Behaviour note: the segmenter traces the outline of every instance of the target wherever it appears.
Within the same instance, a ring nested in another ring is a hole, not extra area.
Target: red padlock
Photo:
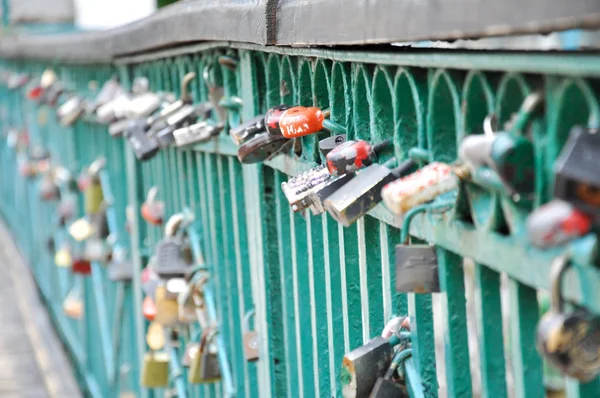
[[[279,117],[279,125],[282,135],[287,138],[295,138],[316,133],[323,130],[323,123],[325,119],[325,115],[321,109],[316,107],[309,107],[297,106],[285,110]]]
[[[530,242],[535,246],[541,248],[547,248],[561,245],[571,240],[582,236],[590,232],[592,225],[592,218],[588,215],[573,207],[570,203],[556,199],[540,207],[530,214],[527,220],[527,230]]]
[[[44,93],[45,90],[40,86],[36,86],[32,88],[27,92],[27,97],[29,100],[36,101],[40,99]]]
[[[282,116],[286,110],[290,109],[290,106],[283,104],[282,105],[276,106],[268,110],[265,116],[264,121],[266,127],[269,134],[274,135],[283,135],[280,126],[280,120]]]
[[[328,171],[332,175],[337,176],[355,172],[362,168],[373,164],[377,158],[377,154],[392,142],[388,139],[378,144],[374,145],[362,140],[352,140],[341,144],[330,151],[326,157]]]
[[[83,258],[75,258],[72,264],[72,272],[76,274],[84,275],[88,275],[91,274],[92,269],[91,268],[91,263],[87,260]]]
[[[147,320],[151,322],[154,321],[157,312],[156,305],[154,301],[151,296],[146,296],[143,301],[142,309],[143,313],[143,315]]]
[[[158,187],[154,186],[148,191],[146,201],[142,205],[141,210],[141,214],[144,220],[153,225],[157,226],[162,225],[164,217],[165,210],[165,206],[164,202],[155,200],[158,193]]]

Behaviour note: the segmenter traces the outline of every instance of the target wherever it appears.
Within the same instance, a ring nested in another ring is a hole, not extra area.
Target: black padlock
[[[286,138],[282,136],[274,136],[266,133],[259,133],[241,145],[238,149],[238,158],[242,163],[247,164],[262,162],[273,157],[283,151],[286,146],[290,141]]]
[[[600,373],[600,317],[593,315],[583,308],[579,308],[571,312],[565,312],[564,304],[561,292],[561,285],[566,271],[571,265],[568,255],[561,255],[554,260],[551,273],[551,308],[541,319],[537,328],[537,348],[549,363],[566,375],[584,382],[592,380]]]
[[[125,131],[124,135],[128,140],[132,146],[137,159],[141,161],[145,161],[150,159],[158,153],[160,148],[155,138],[147,135],[146,121],[142,120],[131,121],[131,123]]]
[[[184,276],[190,269],[192,262],[192,257],[189,252],[189,242],[186,242],[184,229],[187,220],[184,214],[174,214],[165,225],[165,235],[162,241],[159,242],[156,247],[156,273],[163,278],[178,277]]]
[[[235,127],[230,129],[230,135],[234,142],[238,145],[242,144],[258,134],[266,131],[265,120],[263,116],[258,116]]]
[[[347,136],[348,135],[344,134],[337,135],[325,138],[319,141],[319,149],[323,156],[327,156],[329,152],[330,152],[335,148],[347,141]]]
[[[324,207],[335,220],[347,227],[349,226],[377,205],[382,200],[381,189],[390,182],[407,174],[414,168],[415,164],[414,160],[407,160],[396,168],[392,169],[380,164],[374,164],[364,169],[354,178],[326,199],[324,203]]]
[[[574,207],[594,216],[596,222],[600,222],[600,169],[598,161],[600,157],[600,135],[595,131],[576,126],[571,131],[568,139],[554,165],[555,179],[554,196],[571,203]]]
[[[379,377],[376,382],[368,398],[408,398],[409,396],[406,386],[392,380],[395,374],[397,369],[406,359],[412,355],[412,349],[401,349],[403,348],[397,350],[384,377]]]
[[[362,168],[373,164],[377,158],[377,155],[389,145],[391,140],[387,139],[380,143],[373,145],[363,140],[354,140],[348,141],[334,148],[327,154],[326,159],[327,167],[331,175],[342,175],[355,172]]]
[[[340,375],[340,381],[342,388],[342,393],[345,398],[360,398],[367,397],[373,389],[378,378],[384,376],[391,363],[393,352],[392,347],[387,339],[381,337],[377,337],[364,345],[346,354],[343,359]]]

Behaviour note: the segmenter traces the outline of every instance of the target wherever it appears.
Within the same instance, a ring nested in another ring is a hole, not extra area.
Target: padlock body
[[[160,148],[168,148],[171,144],[175,142],[175,138],[174,133],[176,128],[172,126],[168,126],[163,129],[157,132],[155,136],[158,144]]]
[[[490,157],[492,162],[492,166],[495,170],[510,194],[517,194],[527,197],[533,194],[535,190],[535,164],[533,143],[526,138],[509,133],[504,132],[496,134],[495,139],[492,145]]]
[[[287,138],[295,138],[319,132],[323,129],[324,116],[320,108],[297,106],[287,109],[279,118],[279,125],[282,135]]]
[[[143,161],[149,160],[157,154],[160,148],[155,138],[151,137],[146,134],[146,126],[145,122],[140,120],[132,123],[124,133],[126,137],[131,145],[138,160]]]
[[[121,259],[119,260],[114,260],[109,264],[108,271],[108,275],[110,280],[116,282],[118,281],[121,282],[131,281],[133,278],[133,264],[130,260]]]
[[[326,182],[333,179],[324,166],[320,165],[288,180],[288,181],[281,184],[282,189],[293,211],[297,212],[308,208],[311,204],[311,200],[310,196],[312,192]]]
[[[556,246],[563,244],[571,240],[582,236],[591,230],[592,220],[588,215],[576,209],[567,202],[555,199],[537,209],[529,215],[526,223],[528,236],[531,243],[537,247],[544,248]]]
[[[123,120],[118,120],[110,124],[108,130],[109,134],[113,137],[117,137],[122,136],[125,131],[129,126],[131,122],[129,119],[121,119]]]
[[[102,188],[100,182],[96,182],[92,181],[86,189],[84,195],[84,207],[86,214],[91,215],[98,213],[101,207],[102,203],[104,199]]]
[[[146,202],[142,204],[141,210],[141,214],[145,221],[153,225],[162,225],[163,221],[165,205],[164,202],[158,202],[148,203]]]
[[[590,381],[600,373],[600,318],[582,310],[570,313],[558,313],[552,309],[543,316],[538,325],[537,334],[537,348],[550,364],[558,369],[564,374],[584,382]]]
[[[352,174],[347,174],[336,177],[331,176],[330,178],[311,190],[309,197],[310,209],[313,215],[318,215],[325,212],[324,201],[340,188],[351,180],[356,175]]]
[[[240,145],[260,133],[265,132],[265,124],[263,116],[258,116],[246,122],[245,122],[234,128],[230,128],[230,135],[234,142],[238,145]]]
[[[433,200],[438,196],[444,193],[458,188],[458,179],[453,172],[451,166],[442,163],[434,162],[411,174],[388,184],[383,188],[381,194],[386,205],[391,212],[395,214],[401,215],[416,206]]]
[[[338,146],[346,142],[347,138],[346,134],[341,134],[325,138],[319,141],[319,149],[322,155],[326,157],[330,152]]]
[[[377,337],[364,345],[346,354],[342,363],[341,376],[342,393],[345,398],[357,398],[368,397],[374,386],[378,378],[384,376],[391,363],[393,350],[387,339],[381,337]]]
[[[141,374],[141,378],[140,383],[143,388],[156,388],[167,387],[169,384],[169,358],[167,354],[163,352],[157,352],[153,353],[145,353]]]
[[[82,258],[78,258],[73,260],[71,267],[73,273],[83,275],[87,275],[91,274],[91,263],[86,259]]]
[[[406,387],[400,384],[394,382],[388,379],[380,377],[375,384],[374,388],[368,398],[408,398],[409,396],[407,392]]]
[[[395,256],[396,264],[396,291],[404,293],[433,293],[440,292],[438,270],[438,261],[436,252],[434,247],[429,245],[406,245],[402,244],[396,246]]]
[[[282,152],[290,141],[282,136],[273,136],[265,132],[264,133],[260,133],[249,139],[239,147],[237,155],[241,163],[248,164],[262,162]]]
[[[484,166],[491,166],[491,162],[490,158],[491,152],[491,148],[495,138],[493,135],[487,135],[478,134],[474,135],[467,135],[462,141],[459,150],[459,158],[473,168],[478,168]]]
[[[280,120],[285,111],[291,107],[287,105],[280,105],[271,108],[268,110],[264,118],[264,124],[269,134],[274,135],[283,135],[280,127]]]
[[[260,355],[259,344],[259,336],[256,330],[251,330],[253,331],[248,331],[244,333],[243,337],[244,351],[245,359],[248,361],[253,361],[258,360]]]
[[[156,289],[156,314],[154,320],[160,324],[164,326],[170,326],[175,325],[178,321],[179,309],[177,300],[174,298],[168,297],[166,289],[164,286],[158,286]]]
[[[327,155],[326,159],[327,167],[330,173],[335,176],[353,173],[364,167],[372,165],[376,158],[375,152],[370,144],[363,140],[348,141],[336,147]]]
[[[575,207],[593,216],[596,225],[600,220],[600,170],[598,160],[600,156],[600,135],[589,131],[581,127],[574,127],[571,131],[569,137],[554,165],[555,177],[555,184],[554,193],[555,197],[569,202]]]
[[[200,350],[192,360],[188,375],[188,382],[192,384],[198,384],[213,383],[219,381],[221,378],[219,362],[218,356],[214,353],[206,351],[200,352]]]
[[[175,130],[173,134],[176,145],[181,147],[182,146],[201,143],[209,141],[212,137],[217,136],[223,127],[212,125],[204,121],[202,122],[196,123],[186,127]]]
[[[387,167],[378,164],[374,164],[366,168],[359,173],[350,181],[327,198],[324,203],[324,207],[333,218],[345,226],[349,226],[381,202],[381,191],[384,186],[393,181],[395,177]]]
[[[158,275],[164,278],[182,276],[189,270],[190,265],[183,256],[183,251],[184,249],[182,240],[177,237],[168,237],[159,242],[156,248],[156,271]]]

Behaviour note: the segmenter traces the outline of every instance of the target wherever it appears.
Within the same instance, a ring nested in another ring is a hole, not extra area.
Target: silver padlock
[[[185,275],[190,268],[192,261],[189,251],[189,245],[186,244],[184,231],[187,221],[186,216],[180,213],[172,216],[167,223],[165,227],[165,236],[163,240],[159,242],[156,248],[156,271],[160,277],[175,277]]]
[[[201,122],[193,124],[189,126],[180,128],[174,131],[173,135],[175,142],[178,147],[186,146],[186,145],[202,143],[208,141],[213,137],[217,136],[223,130],[223,125],[214,125],[202,120]]]
[[[63,103],[57,110],[57,116],[59,119],[62,126],[70,126],[83,114],[85,106],[85,102],[83,98],[78,96],[71,96],[68,100]]]
[[[147,118],[147,124],[152,126],[161,121],[166,121],[170,117],[177,113],[180,109],[187,105],[191,104],[192,98],[189,92],[189,85],[196,76],[196,74],[192,72],[185,74],[182,80],[181,85],[181,95],[179,99],[172,103],[166,105],[156,114]]]
[[[324,165],[320,165],[305,172],[282,183],[281,187],[293,211],[298,212],[308,208],[312,204],[310,194],[315,189],[333,178],[329,173],[327,169]]]

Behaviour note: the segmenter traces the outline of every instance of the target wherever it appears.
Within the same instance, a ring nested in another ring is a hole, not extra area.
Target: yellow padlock
[[[100,211],[104,198],[101,184],[98,180],[92,179],[91,183],[86,189],[84,195],[84,205],[86,214],[91,215],[95,215]]]
[[[156,301],[156,312],[155,321],[164,326],[172,326],[178,322],[178,303],[176,298],[169,296],[165,285],[159,285],[156,289],[155,293]]]
[[[221,379],[220,364],[217,352],[217,346],[213,342],[218,333],[217,328],[206,328],[203,332],[198,349],[189,353],[191,359],[191,363],[188,375],[188,382],[192,384],[201,384],[218,382]]]
[[[140,383],[143,388],[155,388],[168,387],[169,371],[169,355],[165,352],[149,352],[145,354],[142,369]]]

